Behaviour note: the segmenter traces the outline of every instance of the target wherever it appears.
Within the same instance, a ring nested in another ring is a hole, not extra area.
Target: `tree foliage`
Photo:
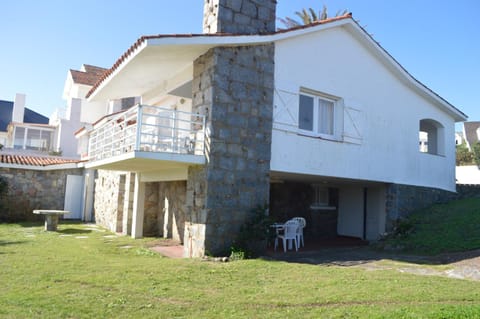
[[[456,146],[456,165],[458,166],[467,165],[471,165],[474,163],[473,154],[469,150],[465,143]]]
[[[300,11],[296,11],[295,14],[300,20],[297,20],[290,17],[280,18],[277,19],[284,25],[285,29],[288,29],[304,25],[307,25],[319,21],[327,19],[330,17],[328,13],[327,7],[323,4],[323,8],[317,12],[312,8],[307,8],[309,9],[304,8]],[[334,17],[342,16],[348,13],[348,10],[344,9],[346,10],[341,10],[337,11]],[[283,27],[278,29],[284,29]]]
[[[472,156],[474,161],[476,165],[480,166],[480,142],[476,142],[472,147]]]

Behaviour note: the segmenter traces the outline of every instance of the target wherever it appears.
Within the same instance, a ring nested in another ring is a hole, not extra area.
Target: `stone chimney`
[[[23,123],[24,117],[25,106],[26,96],[25,94],[17,93],[15,97],[12,114],[12,122]]]
[[[206,115],[206,153],[207,163],[202,166],[191,166],[188,171],[187,186],[184,246],[184,257],[201,257],[207,252],[214,255],[221,255],[229,250],[238,235],[240,227],[251,217],[252,209],[269,204],[271,142],[273,109],[274,59],[274,43],[263,43],[262,44],[214,47],[194,61],[192,88],[192,112]],[[274,32],[276,0],[205,0],[204,33],[261,34]]]
[[[271,33],[275,31],[276,7],[276,0],[205,0],[204,5],[203,32],[208,34],[217,33],[248,34],[260,34]]]

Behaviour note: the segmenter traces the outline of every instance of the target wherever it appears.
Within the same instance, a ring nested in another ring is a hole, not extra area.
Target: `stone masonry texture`
[[[122,232],[123,220],[123,213],[125,185],[126,180],[125,175],[115,171],[98,170],[95,182],[94,214],[96,223],[108,229],[113,232]]]
[[[257,206],[268,204],[269,198],[269,179],[271,142],[274,70],[274,45],[267,45],[213,48],[194,62],[193,95],[193,111],[207,116],[206,133],[206,156],[207,164],[203,167],[190,167],[187,185],[187,227],[185,237],[185,250],[187,257],[196,257],[205,254],[217,255],[225,252],[230,248],[238,233],[240,226],[245,223],[248,213]]]
[[[73,169],[51,170],[44,171],[12,168],[0,168],[0,174],[8,183],[8,193],[0,199],[0,222],[15,222],[22,221],[43,220],[45,216],[35,215],[31,212],[35,209],[44,209],[63,210],[66,186],[67,175],[82,175],[82,169]]]
[[[245,34],[261,34],[270,33],[275,31],[275,24],[276,0],[204,0],[203,33],[222,33]]]
[[[480,197],[480,186],[476,185],[457,185],[456,192],[451,192],[439,189],[432,188],[398,184],[389,184],[386,189],[386,212],[387,216],[386,227],[387,232],[392,230],[397,220],[407,217],[411,213],[416,210],[422,209],[435,204],[440,204],[459,199],[473,197]]]

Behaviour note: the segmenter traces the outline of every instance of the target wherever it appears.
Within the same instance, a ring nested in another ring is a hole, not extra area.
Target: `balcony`
[[[93,130],[89,132],[88,159],[87,167],[140,172],[164,169],[172,169],[193,164],[204,164],[205,160],[204,153],[205,135],[205,117],[202,115],[179,111],[155,106],[137,105],[121,113],[107,117],[95,124]]]

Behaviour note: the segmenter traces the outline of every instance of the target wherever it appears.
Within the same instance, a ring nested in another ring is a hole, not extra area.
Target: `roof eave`
[[[161,46],[204,46],[205,52],[212,48],[220,46],[231,46],[263,44],[284,40],[290,38],[304,35],[326,29],[342,26],[349,32],[353,32],[356,37],[375,52],[377,56],[383,59],[395,73],[406,81],[419,93],[427,98],[433,103],[441,108],[452,117],[457,122],[466,121],[469,117],[414,77],[377,42],[373,39],[371,35],[356,22],[349,14],[338,18],[329,20],[325,22],[299,28],[284,30],[275,33],[262,35],[231,35],[227,34],[199,35],[146,36],[141,38],[125,52],[88,93],[86,97],[90,100],[95,99],[99,94],[125,66],[129,64],[140,52],[148,47]]]
[[[441,108],[453,118],[457,122],[462,122],[467,120],[468,116],[461,111],[424,84],[418,80],[412,75],[385,49],[376,41],[373,38],[369,33],[358,24],[355,20],[352,19],[343,25],[348,31],[352,32],[365,44],[374,50],[378,57],[383,59],[394,73],[408,83],[415,91],[428,99],[433,103]]]

